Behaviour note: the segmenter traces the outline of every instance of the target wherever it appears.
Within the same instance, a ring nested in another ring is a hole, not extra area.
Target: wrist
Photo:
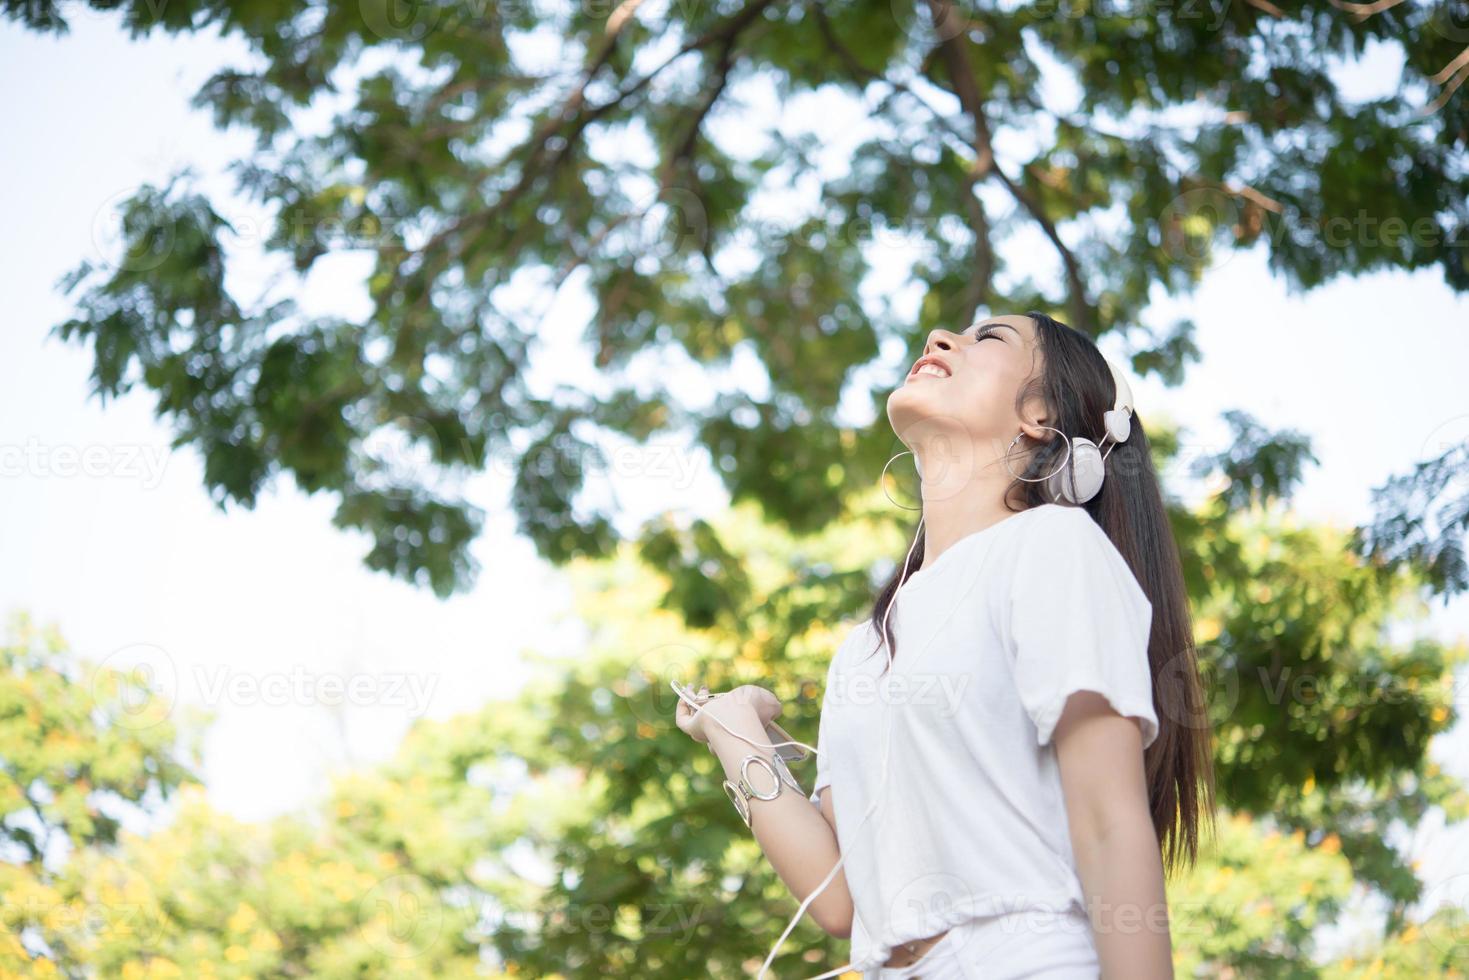
[[[705,725],[709,748],[723,763],[726,771],[737,770],[741,760],[748,754],[770,755],[772,750],[761,748],[769,739],[759,721],[759,717],[752,706],[738,710],[722,712],[719,719],[729,730],[711,719]]]

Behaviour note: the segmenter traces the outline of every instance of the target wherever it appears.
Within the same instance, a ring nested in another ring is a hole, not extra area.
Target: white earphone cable
[[[765,959],[757,976],[757,980],[763,980],[775,956],[810,904],[833,880],[837,871],[844,865],[846,853],[839,848],[839,858],[817,888],[802,901],[795,914]],[[892,710],[883,714],[883,750],[879,781],[880,786],[886,786],[890,744]],[[888,639],[887,626],[898,595],[907,580],[900,582],[884,613],[880,639],[886,650],[888,669],[891,670],[894,657]],[[779,745],[797,745],[819,755],[820,750],[796,741],[761,744],[734,731],[717,718],[711,718],[730,734],[758,748],[775,748]],[[876,809],[882,797],[876,793],[871,803],[853,829],[853,833],[864,824]],[[841,975],[854,964],[850,963],[808,979],[825,980]],[[696,715],[707,705],[694,702],[676,683],[674,689],[680,698],[690,704]],[[902,566],[906,570],[921,531],[923,520],[920,516],[917,533]]]

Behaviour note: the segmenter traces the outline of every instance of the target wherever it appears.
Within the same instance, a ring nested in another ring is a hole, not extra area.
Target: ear
[[[1033,441],[1043,443],[1047,442],[1055,437],[1055,433],[1050,429],[1038,424],[1034,424],[1021,420],[1021,429],[1025,436]]]
[[[1023,402],[1020,407],[1019,421],[1022,432],[1034,442],[1047,442],[1056,436],[1056,432],[1046,427],[1050,422],[1049,404],[1036,386],[1030,384],[1024,392]]]
[[[1052,429],[1047,427],[1049,420],[1044,411],[1044,406],[1038,401],[1026,407],[1036,409],[1029,419],[1025,416],[1020,417],[1020,426],[1023,433],[1032,440],[1038,442],[1047,442],[1056,437],[1056,432]]]

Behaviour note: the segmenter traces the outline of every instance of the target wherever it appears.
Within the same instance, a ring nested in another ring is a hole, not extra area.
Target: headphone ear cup
[[[1047,487],[1053,500],[1076,504],[1088,502],[1100,490],[1105,475],[1104,462],[1101,451],[1095,443],[1083,437],[1073,437],[1072,442],[1071,457],[1068,463],[1048,479]]]
[[[1131,413],[1125,409],[1113,409],[1104,413],[1104,424],[1107,432],[1114,444],[1124,442],[1130,437],[1131,419]]]

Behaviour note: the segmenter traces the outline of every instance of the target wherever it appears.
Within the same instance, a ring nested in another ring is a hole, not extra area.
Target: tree
[[[93,389],[105,399],[142,384],[183,443],[198,449],[213,498],[250,506],[275,475],[337,498],[336,524],[371,535],[368,565],[448,592],[472,580],[469,546],[483,518],[454,479],[500,459],[513,465],[519,526],[551,561],[608,554],[619,537],[607,512],[577,500],[607,443],[671,433],[698,440],[737,500],[752,499],[798,534],[835,518],[892,453],[886,436],[845,424],[836,406],[884,341],[967,324],[976,310],[1053,309],[1093,336],[1120,330],[1133,348],[1132,367],[1177,382],[1195,355],[1190,324],[1150,325],[1150,297],[1193,287],[1217,253],[1259,246],[1279,273],[1301,288],[1372,269],[1437,267],[1454,290],[1467,288],[1469,100],[1450,97],[1465,76],[1465,0],[1419,5],[1167,3],[1119,6],[1043,0],[1005,5],[877,0],[714,0],[708,3],[524,4],[181,5],[93,0],[136,34],[216,29],[249,44],[257,63],[223,68],[194,97],[221,125],[255,133],[256,150],[233,167],[240,191],[270,215],[266,244],[285,285],[252,299],[228,291],[230,213],[178,175],[121,203],[122,257],[82,263],[61,282],[78,306],[58,334],[93,349]],[[525,290],[558,291],[569,282],[596,300],[585,347],[605,382],[596,390],[533,391],[527,376],[542,320]],[[291,298],[294,281],[330,253],[368,251],[371,312],[361,320],[303,315]],[[1384,561],[1435,560],[1444,589],[1469,586],[1461,552],[1469,511],[1459,499],[1440,524],[1422,525],[1422,504],[1386,504],[1382,520],[1418,521],[1412,541],[1379,532]],[[768,98],[862,105],[861,143],[834,167],[813,132],[783,129],[751,103]],[[864,295],[874,251],[894,236],[919,246],[917,315]],[[1377,42],[1404,56],[1400,93],[1360,103],[1343,95],[1333,69]],[[633,369],[675,355],[708,377],[708,405],[684,405]],[[65,30],[56,0],[2,0],[5,14],[38,31]],[[769,379],[768,394],[731,389],[719,373],[740,353],[754,353]],[[323,132],[300,124],[301,110],[325,95],[345,100]]]
[[[0,860],[0,893],[5,897],[0,927],[0,969],[10,972],[39,960],[45,965],[71,960],[93,935],[127,933],[146,928],[146,889],[111,888],[101,880],[73,889],[63,870],[75,854],[107,850],[117,843],[126,820],[158,811],[190,778],[198,747],[175,723],[146,671],[82,664],[69,654],[57,631],[41,629],[21,615],[10,624],[10,637],[0,647]]]
[[[522,976],[678,978],[750,976],[797,907],[722,794],[715,759],[674,727],[668,678],[705,680],[714,690],[758,680],[785,701],[782,723],[798,738],[813,742],[826,666],[845,629],[866,614],[873,578],[902,545],[880,493],[854,498],[855,518],[795,537],[746,502],[712,523],[669,516],[654,523],[644,545],[568,565],[581,617],[594,627],[588,649],[570,662],[544,660],[542,674],[521,693],[455,719],[415,725],[391,762],[339,777],[320,807],[258,825],[217,814],[197,788],[184,794],[171,823],[149,833],[78,839],[64,861],[48,868],[22,858],[2,866],[8,943],[0,947],[0,968],[39,976],[47,965],[68,976]],[[1169,719],[1215,731],[1223,832],[1204,840],[1198,867],[1168,883],[1177,962],[1194,976],[1425,976],[1469,969],[1462,912],[1446,907],[1422,922],[1406,912],[1428,894],[1389,842],[1434,806],[1456,821],[1466,814],[1465,789],[1429,761],[1429,741],[1457,721],[1451,674],[1469,652],[1415,636],[1424,583],[1406,568],[1388,576],[1343,548],[1346,530],[1299,525],[1283,502],[1305,462],[1300,453],[1271,455],[1273,481],[1219,481],[1218,496],[1193,509],[1171,504],[1207,669],[1208,719]],[[0,724],[0,760],[36,758],[57,745],[101,745],[109,726],[89,698],[111,689],[57,647],[49,662],[15,655],[12,649],[8,684],[64,708],[53,725]],[[1391,910],[1384,932],[1329,965],[1313,960],[1313,930],[1335,922],[1357,888],[1385,899]],[[775,976],[808,976],[839,963],[845,946],[803,920],[775,959]],[[127,741],[108,750],[115,765],[137,757]],[[1239,417],[1239,451],[1248,455],[1252,422]],[[1167,471],[1173,444],[1161,433],[1159,469]],[[130,676],[148,705],[146,677]]]
[[[5,870],[16,888],[45,887],[62,896],[136,887],[143,866],[160,885],[148,944],[17,918],[6,955],[140,968],[374,971],[373,936],[401,937],[415,965],[453,975],[491,947],[508,968],[536,975],[745,976],[794,908],[720,794],[714,769],[668,722],[667,673],[699,674],[715,688],[758,677],[786,699],[788,728],[811,739],[824,664],[844,623],[863,614],[877,560],[899,554],[903,529],[869,491],[893,448],[879,426],[854,428],[837,409],[846,394],[883,402],[859,375],[886,342],[965,323],[976,309],[1053,309],[1091,335],[1122,332],[1136,370],[1177,383],[1196,354],[1189,324],[1150,324],[1150,297],[1191,288],[1219,253],[1257,247],[1299,288],[1377,268],[1438,268],[1452,289],[1466,288],[1466,207],[1463,0],[1429,10],[1403,5],[1168,4],[1136,12],[1038,2],[990,8],[848,0],[572,7],[387,5],[223,4],[201,9],[100,2],[137,33],[217,28],[250,44],[259,64],[222,69],[195,97],[222,125],[252,129],[257,149],[233,169],[241,191],[272,216],[266,249],[281,261],[279,286],[249,299],[228,291],[232,215],[177,175],[121,204],[122,256],[82,263],[60,283],[78,306],[58,334],[92,348],[94,390],[105,400],[141,385],[184,443],[199,449],[214,499],[249,506],[275,476],[338,499],[337,524],[370,534],[369,565],[447,592],[469,583],[480,516],[455,481],[497,459],[512,461],[520,529],[582,580],[595,650],[515,700],[450,723],[418,727],[393,765],[343,784],[316,820],[248,830],[187,808],[172,837],[88,841],[60,877],[32,861]],[[1427,761],[1428,742],[1456,721],[1448,680],[1465,649],[1388,635],[1421,613],[1423,592],[1466,588],[1463,436],[1451,434],[1418,471],[1385,486],[1380,521],[1355,533],[1292,523],[1288,495],[1310,459],[1308,441],[1232,415],[1233,447],[1205,464],[1222,486],[1201,508],[1172,507],[1208,664],[1222,799],[1241,818],[1197,887],[1234,898],[1182,956],[1220,974],[1265,968],[1310,975],[1304,931],[1272,911],[1331,922],[1349,881],[1386,899],[1392,911],[1383,941],[1341,971],[1463,969],[1450,914],[1419,928],[1406,920],[1421,883],[1386,842],[1431,807],[1462,817],[1463,789]],[[738,506],[721,521],[658,519],[623,543],[608,515],[577,500],[604,441],[687,434],[706,449]],[[528,377],[544,312],[523,298],[546,287],[586,289],[597,305],[585,346],[604,383],[596,390],[536,389]],[[366,318],[308,317],[290,300],[295,278],[349,248],[372,255]],[[814,133],[775,128],[750,102],[761,96],[865,107],[855,152],[834,167]],[[1340,94],[1331,69],[1372,42],[1403,53],[1402,94],[1357,104]],[[876,248],[891,235],[918,245],[916,314],[866,292]],[[707,404],[679,403],[645,367],[675,354],[707,380]],[[776,966],[786,976],[840,952],[807,922]],[[41,31],[63,26],[55,3],[0,0],[7,15]],[[769,391],[730,390],[721,370],[748,353],[765,368]],[[1235,892],[1236,856],[1253,845],[1282,866]],[[335,93],[347,103],[322,131],[297,124],[302,108]],[[359,885],[388,875],[401,885],[364,920]],[[429,910],[438,939],[391,917],[403,907]],[[216,859],[248,887],[218,888]],[[291,903],[293,873],[318,895]],[[1020,236],[1038,237],[1049,250],[1039,264]],[[60,816],[93,818],[70,795]],[[545,875],[517,866],[521,853],[537,856]]]
[[[0,652],[0,789],[6,804],[0,827],[0,976],[141,978],[368,977],[494,977],[482,967],[474,928],[482,906],[447,894],[474,881],[471,866],[488,841],[476,829],[490,802],[485,794],[436,770],[377,774],[345,780],[324,814],[299,814],[259,824],[243,824],[216,811],[189,773],[205,718],[172,704],[144,671],[93,664],[69,652],[57,633],[19,618]]]

